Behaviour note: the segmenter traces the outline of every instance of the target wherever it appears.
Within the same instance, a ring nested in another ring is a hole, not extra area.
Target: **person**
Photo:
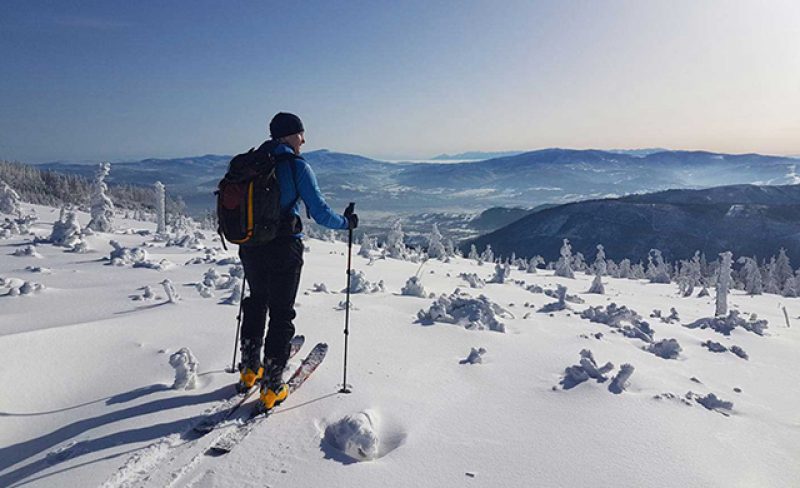
[[[333,229],[355,229],[358,224],[358,215],[347,211],[342,215],[333,212],[321,194],[314,172],[300,154],[305,138],[304,127],[299,117],[293,114],[281,112],[275,115],[269,124],[270,138],[258,150],[271,152],[276,162],[275,170],[280,192],[281,219],[277,236],[264,245],[240,245],[239,254],[251,293],[242,302],[243,316],[240,347],[241,353],[239,391],[247,391],[260,381],[260,400],[265,411],[271,409],[288,397],[288,387],[284,381],[283,375],[290,351],[290,342],[295,333],[293,320],[296,316],[294,305],[303,265],[302,223],[299,212],[301,199],[309,214],[318,224]],[[265,341],[264,334],[268,311],[269,320]],[[263,362],[260,356],[263,343]]]

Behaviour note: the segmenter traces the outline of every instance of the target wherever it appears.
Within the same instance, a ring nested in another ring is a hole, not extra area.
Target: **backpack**
[[[228,171],[220,182],[216,191],[218,230],[226,250],[225,241],[245,246],[266,244],[276,238],[281,230],[294,228],[294,222],[287,222],[289,215],[294,220],[295,215],[280,211],[280,189],[277,178],[276,165],[281,161],[292,159],[293,155],[276,158],[272,155],[269,144],[265,143],[257,149],[252,148],[247,152],[236,156],[230,161]],[[292,160],[292,171],[294,177],[296,165]],[[296,199],[289,208],[294,207]]]

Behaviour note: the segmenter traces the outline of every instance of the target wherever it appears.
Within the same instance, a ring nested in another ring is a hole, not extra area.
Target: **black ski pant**
[[[266,339],[264,343],[264,361],[271,360],[276,364],[286,365],[290,350],[290,342],[296,331],[292,321],[296,316],[294,305],[301,274],[304,246],[300,238],[288,236],[278,238],[264,245],[254,246],[240,246],[239,253],[250,290],[249,295],[243,302],[242,340],[248,339],[256,344],[261,344],[264,339],[267,312],[269,312],[269,324]]]

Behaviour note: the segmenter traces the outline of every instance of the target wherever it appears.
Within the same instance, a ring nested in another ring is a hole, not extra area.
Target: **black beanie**
[[[273,117],[269,125],[271,138],[276,139],[305,131],[302,122],[298,116],[290,113],[280,112]]]

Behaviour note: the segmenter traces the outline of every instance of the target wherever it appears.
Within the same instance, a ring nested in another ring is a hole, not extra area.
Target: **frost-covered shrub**
[[[471,260],[478,261],[480,260],[480,257],[474,244],[471,244],[469,253],[468,254],[467,258]]]
[[[506,264],[501,264],[499,263],[495,265],[495,273],[493,277],[487,283],[496,283],[500,284],[504,283],[510,276],[511,272],[510,265]]]
[[[658,342],[649,344],[646,349],[647,351],[652,353],[655,355],[665,359],[676,359],[682,350],[677,340],[673,339],[664,339]]]
[[[195,287],[201,297],[206,298],[214,298],[213,288],[204,284],[201,281],[200,283],[196,283]]]
[[[731,347],[730,351],[739,357],[743,359],[748,360],[749,358],[748,354],[739,346],[735,345]]]
[[[580,313],[581,317],[596,323],[601,323],[615,329],[627,337],[638,339],[648,343],[653,341],[654,332],[647,322],[643,321],[639,314],[623,305],[619,307],[614,302],[604,308],[601,306],[591,307]]]
[[[169,363],[175,370],[175,377],[172,389],[181,389],[188,390],[195,389],[198,385],[197,374],[199,366],[197,359],[188,348],[184,347],[170,356]]]
[[[20,199],[19,194],[4,181],[0,180],[0,213],[8,214],[13,216],[17,216],[21,213],[20,204]]]
[[[37,252],[35,246],[31,245],[27,245],[27,246],[16,249],[11,255],[19,257],[27,257],[42,258],[43,256]]]
[[[558,285],[557,289],[555,293],[556,294],[557,302],[547,304],[538,310],[539,313],[549,313],[563,310],[567,308],[566,304],[566,300],[567,288],[562,285]]]
[[[63,208],[58,221],[54,222],[49,240],[53,245],[62,246],[72,250],[78,248],[85,248],[86,244],[83,240],[82,231],[75,212],[71,211],[65,212]]]
[[[505,316],[509,313],[483,295],[476,298],[471,297],[457,289],[451,296],[442,296],[435,300],[428,311],[420,310],[417,315],[419,322],[430,324],[436,322],[455,324],[462,326],[468,329],[482,330],[486,329],[499,332],[505,332],[505,325],[496,318]]]
[[[231,290],[231,294],[220,303],[230,305],[237,305],[241,302],[242,296],[242,289],[243,283],[241,279],[233,277],[231,277],[230,281],[231,285],[230,288],[225,288]]]
[[[425,292],[424,287],[420,278],[416,276],[413,276],[408,279],[406,283],[401,290],[401,294],[407,296],[414,296],[423,298],[427,297],[427,293]]]
[[[109,243],[113,249],[110,254],[109,258],[112,265],[120,266],[129,265],[141,262],[145,262],[148,258],[148,254],[146,250],[142,248],[128,248],[124,247],[115,240],[111,240]]]
[[[559,259],[556,265],[554,275],[557,276],[569,278],[574,278],[574,272],[572,266],[572,256],[571,247],[568,239],[565,238],[560,252],[561,257]]]
[[[721,353],[727,352],[729,350],[723,344],[709,340],[702,343],[701,342],[701,346],[707,348],[710,352]]]
[[[468,356],[464,359],[460,361],[460,364],[482,364],[482,356],[487,352],[485,348],[481,347],[479,348],[472,348]]]
[[[614,377],[611,382],[609,386],[609,391],[616,394],[620,394],[626,389],[628,380],[632,375],[634,371],[634,367],[630,364],[626,363],[621,365],[620,369]]]
[[[744,289],[748,295],[761,295],[763,292],[762,276],[755,258],[741,257],[737,260],[738,263],[743,264],[740,274],[744,285]]]
[[[601,275],[599,271],[598,271],[587,293],[596,294],[601,294],[601,295],[605,294],[604,284],[602,282]]]
[[[485,249],[480,258],[481,262],[485,262],[492,263],[494,262],[494,254],[490,244],[487,244]]]
[[[468,283],[471,288],[484,288],[486,284],[484,280],[479,277],[476,273],[462,273],[458,276],[463,279]]]
[[[767,320],[760,320],[756,319],[746,320],[742,318],[737,310],[731,310],[726,317],[702,318],[684,326],[691,329],[699,328],[702,329],[709,328],[724,335],[729,335],[734,328],[740,327],[763,337],[765,331],[768,327]]]
[[[0,277],[0,288],[4,287],[8,289],[7,296],[23,296],[35,294],[45,289],[45,286],[39,283],[12,278],[6,280]]]
[[[382,279],[377,283],[372,283],[367,280],[364,273],[360,271],[351,270],[350,285],[349,289],[350,293],[375,293],[384,291],[384,283]],[[348,288],[344,288],[341,292],[346,293]]]
[[[366,258],[370,258],[370,253],[377,250],[377,242],[375,238],[370,238],[368,234],[364,233],[362,237],[361,243],[361,247],[358,253],[359,256]]]
[[[112,200],[107,196],[108,189],[105,180],[110,171],[110,163],[101,163],[98,168],[93,186],[91,200],[91,219],[87,227],[95,231],[102,232],[109,232],[113,231],[114,207]]]
[[[185,263],[186,265],[199,264],[212,264],[216,263],[220,252],[216,249],[210,248],[205,248],[203,257],[196,257],[189,260]]]
[[[320,282],[322,283],[313,283],[312,290],[313,292],[320,293],[330,293],[330,292],[325,284],[325,283]]]
[[[604,246],[601,244],[596,245],[597,253],[594,262],[592,266],[586,273],[593,273],[597,275],[602,276],[607,274],[607,267],[606,258],[604,250]]]
[[[723,400],[719,398],[713,393],[709,393],[708,395],[704,396],[695,396],[694,399],[700,404],[707,409],[717,411],[723,410],[728,411],[732,410],[733,406],[733,402]],[[719,413],[725,413],[724,411]]]
[[[537,273],[538,266],[546,264],[544,260],[541,256],[537,255],[528,261],[527,272],[533,274]]]
[[[168,303],[177,303],[180,298],[171,280],[166,279],[161,282],[167,296]]]
[[[591,351],[587,349],[580,350],[580,359],[579,364],[567,367],[564,372],[564,376],[560,382],[564,389],[570,389],[591,378],[597,380],[598,384],[604,382],[608,379],[606,374],[611,371],[614,367],[612,363],[608,362],[600,368],[595,360]]]

